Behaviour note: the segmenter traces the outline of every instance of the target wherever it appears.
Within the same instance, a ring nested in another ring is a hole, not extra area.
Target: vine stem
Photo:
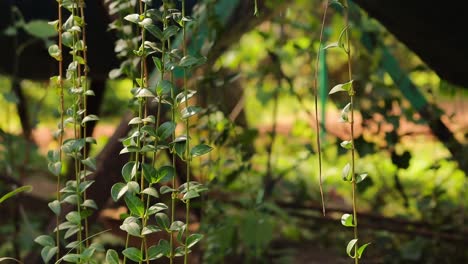
[[[175,220],[175,211],[176,203],[175,205],[177,194],[176,196],[176,192],[177,191],[172,191],[171,198],[171,222],[172,224]],[[174,239],[172,234],[171,232],[170,239],[170,246],[171,250],[170,255],[170,264],[173,264],[174,260]],[[175,171],[175,175],[178,175],[177,174],[175,163],[176,163],[176,154],[172,152],[172,167],[173,167]],[[175,121],[175,108],[172,104],[171,109],[171,118],[174,123]],[[176,188],[176,177],[174,176],[172,179],[172,188],[175,190]],[[175,88],[171,89],[171,94],[172,102],[175,102],[175,94],[174,89]],[[174,82],[174,74],[171,70],[170,77],[172,85]],[[169,39],[168,41],[168,48],[170,51],[171,45],[171,43]],[[175,140],[175,129],[172,135],[172,140]]]
[[[355,264],[359,264],[359,256],[357,255],[359,246],[358,233],[357,205],[356,192],[356,188],[355,163],[355,158],[354,131],[354,99],[355,91],[354,86],[355,85],[351,84],[350,93],[350,126],[352,147],[351,150],[351,156],[352,192],[353,221],[354,237],[356,241],[354,248],[354,256]],[[345,25],[345,29],[346,43],[347,47],[345,51],[347,55],[348,67],[348,77],[350,82],[352,79],[352,57],[350,44],[349,19],[349,5],[347,0],[345,0],[344,3],[345,7],[344,11]]]
[[[140,76],[142,85],[144,89],[148,88],[148,78],[146,58],[146,54],[144,52],[142,57],[141,62]],[[147,118],[146,98],[140,100],[139,110],[139,114],[140,120],[142,117]],[[144,252],[146,261],[147,264],[149,264],[149,257],[148,246],[147,242],[146,235],[143,235],[141,246],[141,248]],[[145,1],[144,5],[142,0],[139,0],[139,13],[146,19],[147,4]],[[144,176],[143,165],[145,161],[145,155],[142,155],[141,174],[140,185],[140,189],[143,190],[145,185]],[[146,38],[145,30],[142,26],[141,32],[143,51]],[[142,220],[143,226],[144,228],[147,223],[147,218],[146,213]],[[158,126],[159,120],[160,104],[158,104],[157,123]],[[140,198],[143,203],[145,202],[145,197],[142,193]],[[141,132],[141,125],[139,122],[138,127],[139,135]],[[139,141],[137,145],[140,147],[140,135],[136,141]],[[147,195],[147,208],[149,205],[149,195]],[[156,154],[154,154],[153,165],[156,157]],[[138,165],[138,151],[136,161]],[[155,146],[157,143],[156,139]],[[141,112],[144,110],[144,113]]]
[[[171,224],[175,221],[176,192],[172,190],[171,195]],[[174,264],[174,238],[171,230],[169,241],[170,245],[170,254],[169,258],[170,264]],[[176,114],[174,105],[175,101],[175,96],[174,85],[170,92],[173,104],[171,106],[171,120],[175,123]],[[163,0],[163,5],[164,19],[163,24],[164,30],[168,26],[167,15],[167,4],[166,0]],[[172,163],[172,167],[176,170],[175,162],[176,154],[173,152],[171,157]],[[162,70],[165,71],[164,43],[163,42],[163,46],[162,65],[163,65]],[[173,71],[170,71],[170,80],[171,84],[174,84],[174,75]],[[171,40],[170,37],[167,41],[167,50],[171,50]],[[172,188],[175,189],[176,185],[176,177],[174,176],[172,179]],[[176,139],[175,133],[175,129],[172,133],[172,141]],[[162,72],[161,75],[164,76],[164,73]],[[177,173],[175,170],[175,175],[177,175]]]
[[[58,22],[58,44],[60,52],[60,58],[58,62],[59,80],[58,80],[60,104],[60,113],[59,136],[58,140],[59,146],[59,161],[62,165],[62,156],[63,156],[61,147],[63,142],[64,116],[64,103],[63,80],[63,64],[62,51],[63,47],[62,40],[62,0],[57,0]],[[56,255],[56,261],[60,260],[60,232],[58,227],[60,224],[60,218],[59,214],[56,214],[56,226],[57,228],[55,240],[56,239],[57,252]],[[60,174],[57,176],[56,195],[56,199],[60,202],[61,198],[60,189],[61,183]]]
[[[189,117],[187,117],[185,121],[186,137],[186,147],[185,151],[186,157],[186,183],[187,185],[186,190],[187,194],[190,190],[190,159],[191,161],[190,152],[190,147],[189,124]],[[188,251],[187,242],[189,235],[190,213],[190,199],[186,199],[186,219],[185,238],[186,244],[185,242],[184,255],[184,264],[188,264]],[[185,107],[188,108],[188,100],[187,77],[187,71],[184,67],[183,74],[183,80],[185,103]],[[187,22],[183,21],[183,45],[182,43],[183,54],[184,58],[187,54],[186,39],[186,23]],[[185,0],[182,0],[182,20],[185,16],[186,11],[185,4]]]
[[[77,67],[73,74],[72,79],[72,87],[77,89],[80,85],[81,77],[80,69],[80,65],[77,60],[77,51],[75,48],[77,40],[76,38],[78,33],[73,33],[72,42],[72,53],[73,57],[72,62],[77,62]],[[79,159],[79,155],[74,157],[75,163],[75,172],[76,190],[76,194],[78,198],[77,209],[78,214],[81,218],[81,203],[80,205],[81,196],[79,188],[81,181],[80,174],[81,168]],[[81,130],[78,126],[77,121],[77,113],[80,109],[81,100],[81,96],[76,96],[76,100],[74,104],[73,119],[74,138],[75,140],[81,137]],[[81,254],[82,250],[82,224],[80,219],[78,225],[77,240],[79,245],[77,248],[77,254]],[[75,17],[77,9],[74,6],[72,9],[72,16]],[[72,20],[73,26],[76,21]]]
[[[328,2],[325,2],[325,7],[323,15],[322,20],[319,38],[319,45],[315,61],[314,85],[314,93],[315,121],[316,130],[317,132],[316,141],[318,152],[319,181],[319,186],[321,198],[322,208],[322,212],[325,217],[326,214],[326,210],[324,196],[323,188],[322,169],[322,159],[321,148],[320,131],[320,127],[318,105],[318,76],[320,57],[320,51],[322,47],[323,35],[324,28],[328,9]]]
[[[87,54],[86,23],[84,11],[84,0],[80,0],[80,16],[83,24],[82,28],[83,54],[84,67],[83,74],[84,78],[83,89],[83,95],[82,99],[83,105],[83,116],[85,117],[87,114],[87,94],[86,96],[87,88],[88,67],[87,60]],[[83,159],[87,159],[87,151],[88,153],[86,141],[87,135],[87,121],[83,125],[83,137],[85,141],[83,152]],[[86,217],[84,220],[85,241],[87,248],[89,245],[89,240],[85,239],[89,236],[88,220]],[[86,166],[83,166],[83,172],[84,182],[86,179]],[[87,198],[87,190],[84,190],[83,197],[84,202]]]

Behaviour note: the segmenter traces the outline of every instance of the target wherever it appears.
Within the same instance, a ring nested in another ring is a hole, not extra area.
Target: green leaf
[[[88,122],[93,121],[98,121],[99,119],[100,118],[95,115],[87,115],[89,116],[85,116],[82,121],[81,124],[83,125]]]
[[[131,180],[136,176],[137,170],[136,162],[132,161],[130,162],[128,162],[123,166],[122,171],[122,175],[125,181],[125,182],[129,182]]]
[[[127,206],[132,214],[137,215],[141,217],[143,217],[145,208],[143,203],[140,199],[135,196],[131,195],[127,195],[126,197],[125,195],[125,201],[127,205]]]
[[[170,254],[170,245],[168,241],[166,240],[160,240],[157,246],[151,246],[148,251],[149,251],[149,259],[151,260],[159,258],[163,256],[169,256]]]
[[[352,258],[354,258],[357,256],[354,256],[353,252],[352,252],[358,240],[359,239],[352,239],[347,245],[346,249],[346,253]]]
[[[65,140],[62,146],[62,149],[65,154],[72,156],[80,152],[84,146],[85,144],[85,140],[83,139],[68,139],[66,140]]]
[[[340,144],[340,146],[344,148],[345,149],[352,149],[353,145],[352,141],[350,141],[344,140],[346,141],[342,141]]]
[[[169,94],[171,92],[172,88],[172,84],[170,81],[166,80],[162,80],[160,81],[159,81],[156,87],[156,94],[159,96],[161,96],[165,94]]]
[[[132,221],[125,221],[120,227],[120,229],[125,231],[129,234],[133,236],[140,237],[142,228],[141,229],[140,223],[134,220],[130,220]]]
[[[163,35],[163,39],[166,40],[175,35],[176,35],[179,29],[177,26],[173,25],[170,26],[165,29],[164,28]]]
[[[168,209],[167,205],[166,205],[163,203],[156,203],[158,204],[153,205],[148,209],[148,213],[152,215],[153,214],[158,213],[164,210],[167,210]]]
[[[168,186],[165,185],[160,188],[160,193],[163,194],[164,194],[176,191],[175,189],[171,188]]]
[[[57,200],[55,200],[53,201],[49,203],[48,202],[48,207],[53,211],[55,215],[60,215],[61,209],[61,205],[59,201]]]
[[[155,181],[157,177],[157,170],[150,164],[143,163],[142,165],[144,177],[148,182],[153,183],[154,179]]]
[[[58,248],[56,246],[52,247],[48,246],[45,246],[41,251],[41,256],[44,262],[47,263],[54,257],[57,252]]]
[[[147,17],[148,18],[144,18],[141,22],[138,22],[139,25],[143,27],[148,26],[153,24],[153,23],[152,19]]]
[[[142,253],[139,249],[132,247],[126,249],[121,253],[129,259],[136,262],[140,262],[143,260]]]
[[[50,247],[54,247],[55,245],[55,241],[51,236],[45,235],[41,235],[34,239],[34,243],[35,242],[44,247],[48,246]]]
[[[339,84],[335,86],[330,90],[329,95],[333,94],[338,92],[345,91],[349,93],[351,91],[352,87],[353,80],[350,81],[342,84]]]
[[[190,55],[186,55],[180,60],[179,65],[180,67],[189,68],[197,66],[202,64],[206,62],[206,57],[197,57]]]
[[[124,183],[119,182],[119,183],[114,184],[111,189],[111,195],[114,201],[116,202],[127,192],[128,188],[126,184]]]
[[[353,221],[353,215],[349,214],[343,214],[341,218],[341,222],[343,226],[349,227],[353,227],[354,226]]]
[[[212,147],[205,144],[201,144],[192,148],[190,152],[191,156],[194,157],[200,156],[208,153],[213,149]]]
[[[181,93],[177,94],[176,99],[177,104],[179,105],[181,104],[192,97],[196,94],[196,91],[194,90],[188,90],[187,92],[187,96],[186,96],[184,91],[180,92]]]
[[[29,34],[37,38],[45,39],[56,36],[58,34],[57,33],[53,25],[51,25],[45,20],[30,20],[30,21],[23,25],[24,30]]]
[[[170,180],[174,177],[175,173],[175,169],[171,166],[162,166],[158,171],[158,175],[156,181],[152,183],[166,182]]]
[[[174,256],[177,257],[184,256],[185,254],[185,248],[184,246],[180,246],[175,249],[175,253]],[[188,250],[188,253],[191,253],[191,250]]]
[[[183,142],[176,142],[174,145],[174,149],[176,153],[181,159],[185,159],[186,145],[186,141],[181,141]]]
[[[349,177],[350,175],[350,171],[351,167],[350,163],[347,163],[344,167],[342,171],[342,179],[345,181],[350,181]]]
[[[97,210],[98,209],[97,205],[95,201],[90,199],[86,199],[88,200],[85,200],[82,204],[83,207],[92,208]]]
[[[61,201],[64,202],[74,205],[77,205],[79,200],[79,199],[78,195],[74,194],[70,194],[72,195],[68,195]]]
[[[185,224],[181,221],[174,221],[171,225],[170,227],[170,231],[177,231],[184,230],[185,228]]]
[[[131,181],[127,183],[128,193],[131,194],[135,194],[139,193],[140,189],[139,183],[135,181]]]
[[[62,166],[61,167],[61,162],[49,162],[48,164],[48,168],[51,173],[55,176],[59,176],[60,175]]]
[[[27,185],[18,188],[14,190],[9,192],[1,197],[0,200],[0,204],[4,202],[6,200],[10,198],[19,193],[24,192],[30,192],[32,190],[32,186],[31,185]]]
[[[335,42],[331,43],[327,45],[323,48],[324,50],[332,48],[338,47],[338,42]]]
[[[65,217],[68,221],[72,223],[77,225],[81,222],[81,218],[80,214],[76,211],[72,211],[68,213]]]
[[[68,32],[63,32],[62,35],[62,41],[63,45],[64,45],[71,48],[72,47],[74,42],[72,33]]]
[[[82,164],[83,164],[89,168],[93,170],[96,170],[96,159],[91,157],[89,157],[83,160],[81,160]]]
[[[130,22],[134,23],[138,23],[140,20],[140,15],[138,14],[130,14],[126,16],[125,15],[124,19]]]
[[[153,61],[159,72],[162,72],[163,71],[163,67],[161,59],[160,59],[157,57],[152,57]]]
[[[183,109],[182,108],[181,115],[182,119],[186,119],[197,114],[198,113],[202,110],[202,108],[198,106],[189,106]]]
[[[80,258],[82,257],[78,254],[70,254],[70,253],[62,257],[63,260],[67,262],[74,263],[80,263]]]
[[[367,243],[363,245],[358,248],[357,252],[358,258],[362,258],[361,257],[365,250],[371,243]]]
[[[198,192],[196,190],[192,189],[191,189],[187,191],[184,195],[182,199],[185,200],[187,200],[198,197],[200,196]]]
[[[143,123],[142,119],[139,117],[135,117],[133,118],[129,121],[128,125],[140,124]]]
[[[80,254],[80,257],[87,262],[90,260],[90,259],[94,254],[96,250],[96,248],[92,246],[91,246],[87,248]]]
[[[346,41],[345,34],[347,34],[347,31],[348,27],[346,27],[348,26],[344,27],[340,33],[338,42],[338,46],[343,49],[347,54],[348,52],[345,46],[346,43],[344,42]]]
[[[168,230],[170,226],[170,221],[168,217],[165,213],[157,213],[155,216],[158,226],[165,230]]]
[[[155,97],[155,96],[149,89],[145,88],[140,88],[135,96],[137,98],[151,97]]]
[[[55,44],[52,44],[48,49],[48,51],[49,55],[58,61],[61,61],[62,59],[61,52],[59,46]]]
[[[186,243],[186,247],[190,248],[194,246],[197,243],[203,238],[203,235],[201,234],[192,234],[187,238]]]
[[[160,228],[154,225],[146,225],[148,226],[144,227],[141,233],[142,235],[146,235],[158,232],[162,231],[161,230]]]
[[[349,122],[349,113],[351,105],[351,103],[348,103],[342,110],[340,117],[340,122]]]
[[[158,193],[156,189],[152,187],[148,187],[146,188],[140,193],[144,194],[157,198],[159,197]]]
[[[159,28],[153,24],[149,24],[151,25],[144,26],[144,27],[148,32],[159,40],[163,40],[164,38],[163,33],[160,28]]]
[[[67,239],[76,234],[80,229],[79,230],[78,226],[74,226],[70,227],[66,232],[65,231],[64,238]]]
[[[363,173],[356,176],[356,183],[359,183],[366,179],[368,175],[367,173]]]
[[[174,122],[168,121],[166,122],[165,122],[159,126],[156,132],[157,132],[157,136],[158,136],[160,140],[164,140],[171,136],[174,132],[176,128],[176,124]]]
[[[141,130],[142,133],[146,133],[151,136],[156,137],[158,136],[155,128],[153,127],[155,126],[146,125],[142,127]]]

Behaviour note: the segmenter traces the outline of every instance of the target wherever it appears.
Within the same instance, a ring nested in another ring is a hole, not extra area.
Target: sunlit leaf
[[[203,238],[203,235],[201,234],[192,234],[187,238],[186,247],[190,248],[194,246],[197,243]]]
[[[365,250],[371,243],[367,243],[363,245],[358,248],[357,253],[358,258],[362,258],[361,257]]]
[[[350,227],[354,226],[353,221],[353,215],[349,214],[345,213],[347,214],[343,214],[341,218],[341,222],[343,226]]]
[[[35,242],[44,247],[48,246],[53,247],[55,246],[55,241],[51,236],[45,235],[40,235],[34,239],[34,243]]]
[[[351,166],[350,163],[348,163],[343,167],[342,174],[342,179],[345,181],[349,181],[350,179],[349,180]]]
[[[121,253],[129,259],[136,262],[141,262],[143,259],[141,250],[133,247],[129,247],[131,248],[127,248],[121,252]]]
[[[352,253],[354,252],[352,252],[358,240],[359,239],[352,239],[352,240],[348,242],[346,249],[346,253],[352,258],[353,258],[357,257]]]
[[[192,148],[190,151],[191,156],[194,157],[200,156],[208,153],[213,149],[212,147],[205,144],[201,144]]]
[[[329,93],[330,95],[341,91],[345,91],[349,93],[351,91],[353,80],[350,81],[342,84],[335,85],[332,89],[331,89]]]
[[[124,197],[126,204],[132,214],[137,215],[141,217],[144,215],[145,208],[143,203],[140,199],[135,196],[132,195],[128,195]]]

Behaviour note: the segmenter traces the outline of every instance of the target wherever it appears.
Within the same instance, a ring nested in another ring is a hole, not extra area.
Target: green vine
[[[336,85],[330,90],[329,94],[333,94],[339,92],[346,92],[349,97],[349,102],[342,110],[340,120],[342,122],[348,123],[350,127],[350,140],[343,141],[340,145],[345,149],[351,151],[351,160],[345,166],[342,171],[342,179],[351,183],[352,189],[352,214],[344,214],[341,218],[341,222],[343,226],[353,228],[353,239],[348,242],[346,249],[348,256],[354,259],[355,264],[358,264],[361,257],[367,247],[371,243],[367,243],[359,246],[358,221],[357,216],[357,192],[356,194],[357,184],[359,183],[367,177],[367,173],[361,173],[357,175],[355,170],[356,158],[356,147],[354,143],[355,134],[354,113],[355,97],[356,91],[354,87],[352,76],[352,58],[350,38],[349,13],[349,6],[347,0],[345,0],[343,5],[337,1],[333,1],[330,3],[337,3],[344,11],[344,16],[345,26],[340,34],[338,42],[333,43],[326,46],[325,49],[330,48],[337,47],[344,51],[347,57],[348,73],[348,77],[349,81],[345,83]]]
[[[60,147],[59,151],[50,151],[48,156],[49,160],[49,169],[57,178],[57,194],[56,199],[48,205],[56,216],[57,223],[55,240],[47,235],[41,235],[34,240],[43,247],[41,254],[45,263],[55,256],[56,262],[65,261],[77,263],[86,263],[90,261],[99,247],[89,243],[89,232],[87,218],[92,214],[91,210],[97,208],[96,203],[92,200],[86,198],[86,191],[94,182],[87,180],[87,176],[96,168],[96,160],[88,156],[87,144],[97,143],[92,137],[87,137],[86,132],[87,123],[98,120],[97,115],[87,115],[87,96],[93,96],[94,92],[87,87],[87,79],[88,73],[86,44],[84,0],[77,1],[58,1],[58,20],[52,22],[59,34],[59,43],[49,47],[49,54],[59,62],[59,75],[52,78],[55,82],[59,90],[60,109],[61,117],[57,134]],[[73,104],[66,110],[64,105],[63,58],[63,46],[69,47],[72,60],[67,69],[65,79],[70,86],[68,90],[70,96],[73,100]],[[75,180],[66,182],[65,187],[61,189],[60,177],[62,169],[62,155],[68,156],[73,159]],[[76,249],[76,253],[70,253],[72,249],[61,257],[60,252],[60,230],[66,230],[63,239],[75,238],[64,247]],[[65,221],[60,224],[61,206],[62,202],[76,206],[76,211],[70,211],[65,216]],[[71,124],[73,131],[73,137],[63,141],[64,128],[67,124]],[[71,14],[62,25],[62,8],[68,10]],[[64,115],[68,116],[65,120]]]

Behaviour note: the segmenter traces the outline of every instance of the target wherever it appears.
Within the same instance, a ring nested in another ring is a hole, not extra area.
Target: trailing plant
[[[326,46],[325,49],[334,47],[338,47],[346,54],[348,75],[349,81],[345,83],[336,85],[329,92],[330,95],[338,92],[346,92],[349,97],[349,103],[341,110],[340,122],[348,123],[350,127],[350,140],[346,140],[340,143],[341,147],[351,152],[351,160],[346,164],[342,170],[342,177],[344,181],[350,182],[352,190],[352,214],[343,214],[341,218],[341,222],[343,226],[353,228],[354,238],[348,242],[346,249],[348,256],[354,259],[355,263],[358,264],[361,257],[364,251],[370,243],[367,243],[360,246],[359,245],[357,209],[357,184],[364,180],[367,176],[367,173],[362,173],[356,174],[355,169],[356,160],[355,131],[354,117],[355,97],[356,91],[353,84],[352,69],[352,57],[350,39],[349,14],[349,6],[347,0],[345,0],[343,4],[338,1],[331,1],[343,8],[345,25],[340,34],[338,42],[333,43]]]
[[[187,89],[187,70],[199,65],[203,62],[204,58],[187,55],[184,43],[182,50],[171,48],[171,40],[178,32],[180,27],[185,28],[185,24],[192,19],[185,15],[185,3],[182,1],[182,12],[169,8],[171,2],[163,1],[162,11],[150,7],[148,1],[138,1],[139,13],[128,14],[123,19],[137,27],[140,33],[140,42],[133,52],[139,59],[139,76],[133,80],[137,87],[132,89],[133,99],[138,115],[129,122],[133,128],[130,136],[123,140],[124,147],[120,153],[131,153],[132,159],[122,168],[122,175],[125,181],[114,185],[111,191],[112,196],[115,201],[123,198],[129,210],[120,228],[128,233],[123,253],[123,263],[128,259],[146,263],[157,258],[166,257],[173,263],[174,257],[184,255],[184,262],[187,263],[190,250],[201,238],[201,234],[188,234],[190,207],[190,199],[198,197],[200,192],[205,190],[200,184],[190,181],[190,161],[192,157],[203,155],[212,149],[206,145],[200,145],[190,148],[189,124],[188,119],[202,110],[198,107],[188,105],[188,101],[195,93]],[[175,186],[175,176],[174,155],[172,159],[172,164],[156,167],[158,154],[167,149],[187,162],[187,182],[179,187]],[[177,198],[186,204],[186,222],[175,220],[175,202]],[[157,245],[148,246],[146,237],[155,232],[165,232],[170,236],[169,241],[161,239]],[[184,89],[181,93],[176,92],[173,72],[176,68],[184,71]],[[150,55],[158,73],[156,83],[152,86],[149,80],[147,61]],[[184,122],[186,130],[185,134],[175,137],[176,119],[176,110],[181,106],[180,119]],[[171,192],[171,217],[164,212],[169,208],[166,204],[154,201],[159,195]],[[106,258],[109,263],[118,263],[119,256],[115,250],[108,250]],[[171,109],[171,121],[162,123],[163,113],[163,105],[168,105]],[[129,247],[130,235],[141,239],[141,248]],[[163,185],[157,191],[157,186],[172,180],[172,186]],[[175,235],[180,246],[176,248],[173,239]],[[150,224],[150,217],[155,218],[156,225]],[[150,101],[157,104],[156,110],[151,107]],[[162,29],[156,24],[162,22]],[[150,41],[150,37],[154,38],[157,42]],[[185,32],[182,38],[185,40]]]
[[[42,246],[41,256],[46,263],[55,256],[56,262],[65,261],[77,263],[93,262],[94,253],[101,250],[99,245],[89,243],[90,236],[87,219],[92,213],[92,209],[97,209],[96,203],[86,197],[86,190],[94,183],[86,178],[96,169],[96,162],[94,158],[88,156],[88,144],[96,144],[96,140],[86,134],[86,123],[99,120],[97,115],[87,115],[87,96],[93,96],[94,92],[88,88],[87,74],[88,76],[86,35],[86,26],[83,0],[66,0],[58,2],[58,20],[51,22],[55,27],[59,35],[59,43],[49,46],[49,54],[58,61],[59,75],[51,78],[59,90],[60,120],[58,131],[54,134],[58,137],[59,149],[48,153],[49,163],[48,168],[57,178],[57,198],[48,205],[56,216],[55,240],[47,235],[41,235],[34,240]],[[75,179],[66,182],[65,187],[61,189],[60,179],[62,171],[63,155],[69,156],[72,160]],[[72,60],[68,67],[64,77],[63,68],[64,46],[69,47]],[[69,86],[68,93],[74,102],[65,111],[64,99],[64,80]],[[64,222],[59,222],[64,202],[76,206],[77,209],[66,213]],[[62,255],[60,249],[62,243],[60,231],[65,231],[63,238],[64,242],[71,238],[73,239],[64,246],[70,250]],[[71,138],[63,140],[66,125],[71,125],[73,133]],[[70,14],[62,25],[62,8],[66,9]]]

